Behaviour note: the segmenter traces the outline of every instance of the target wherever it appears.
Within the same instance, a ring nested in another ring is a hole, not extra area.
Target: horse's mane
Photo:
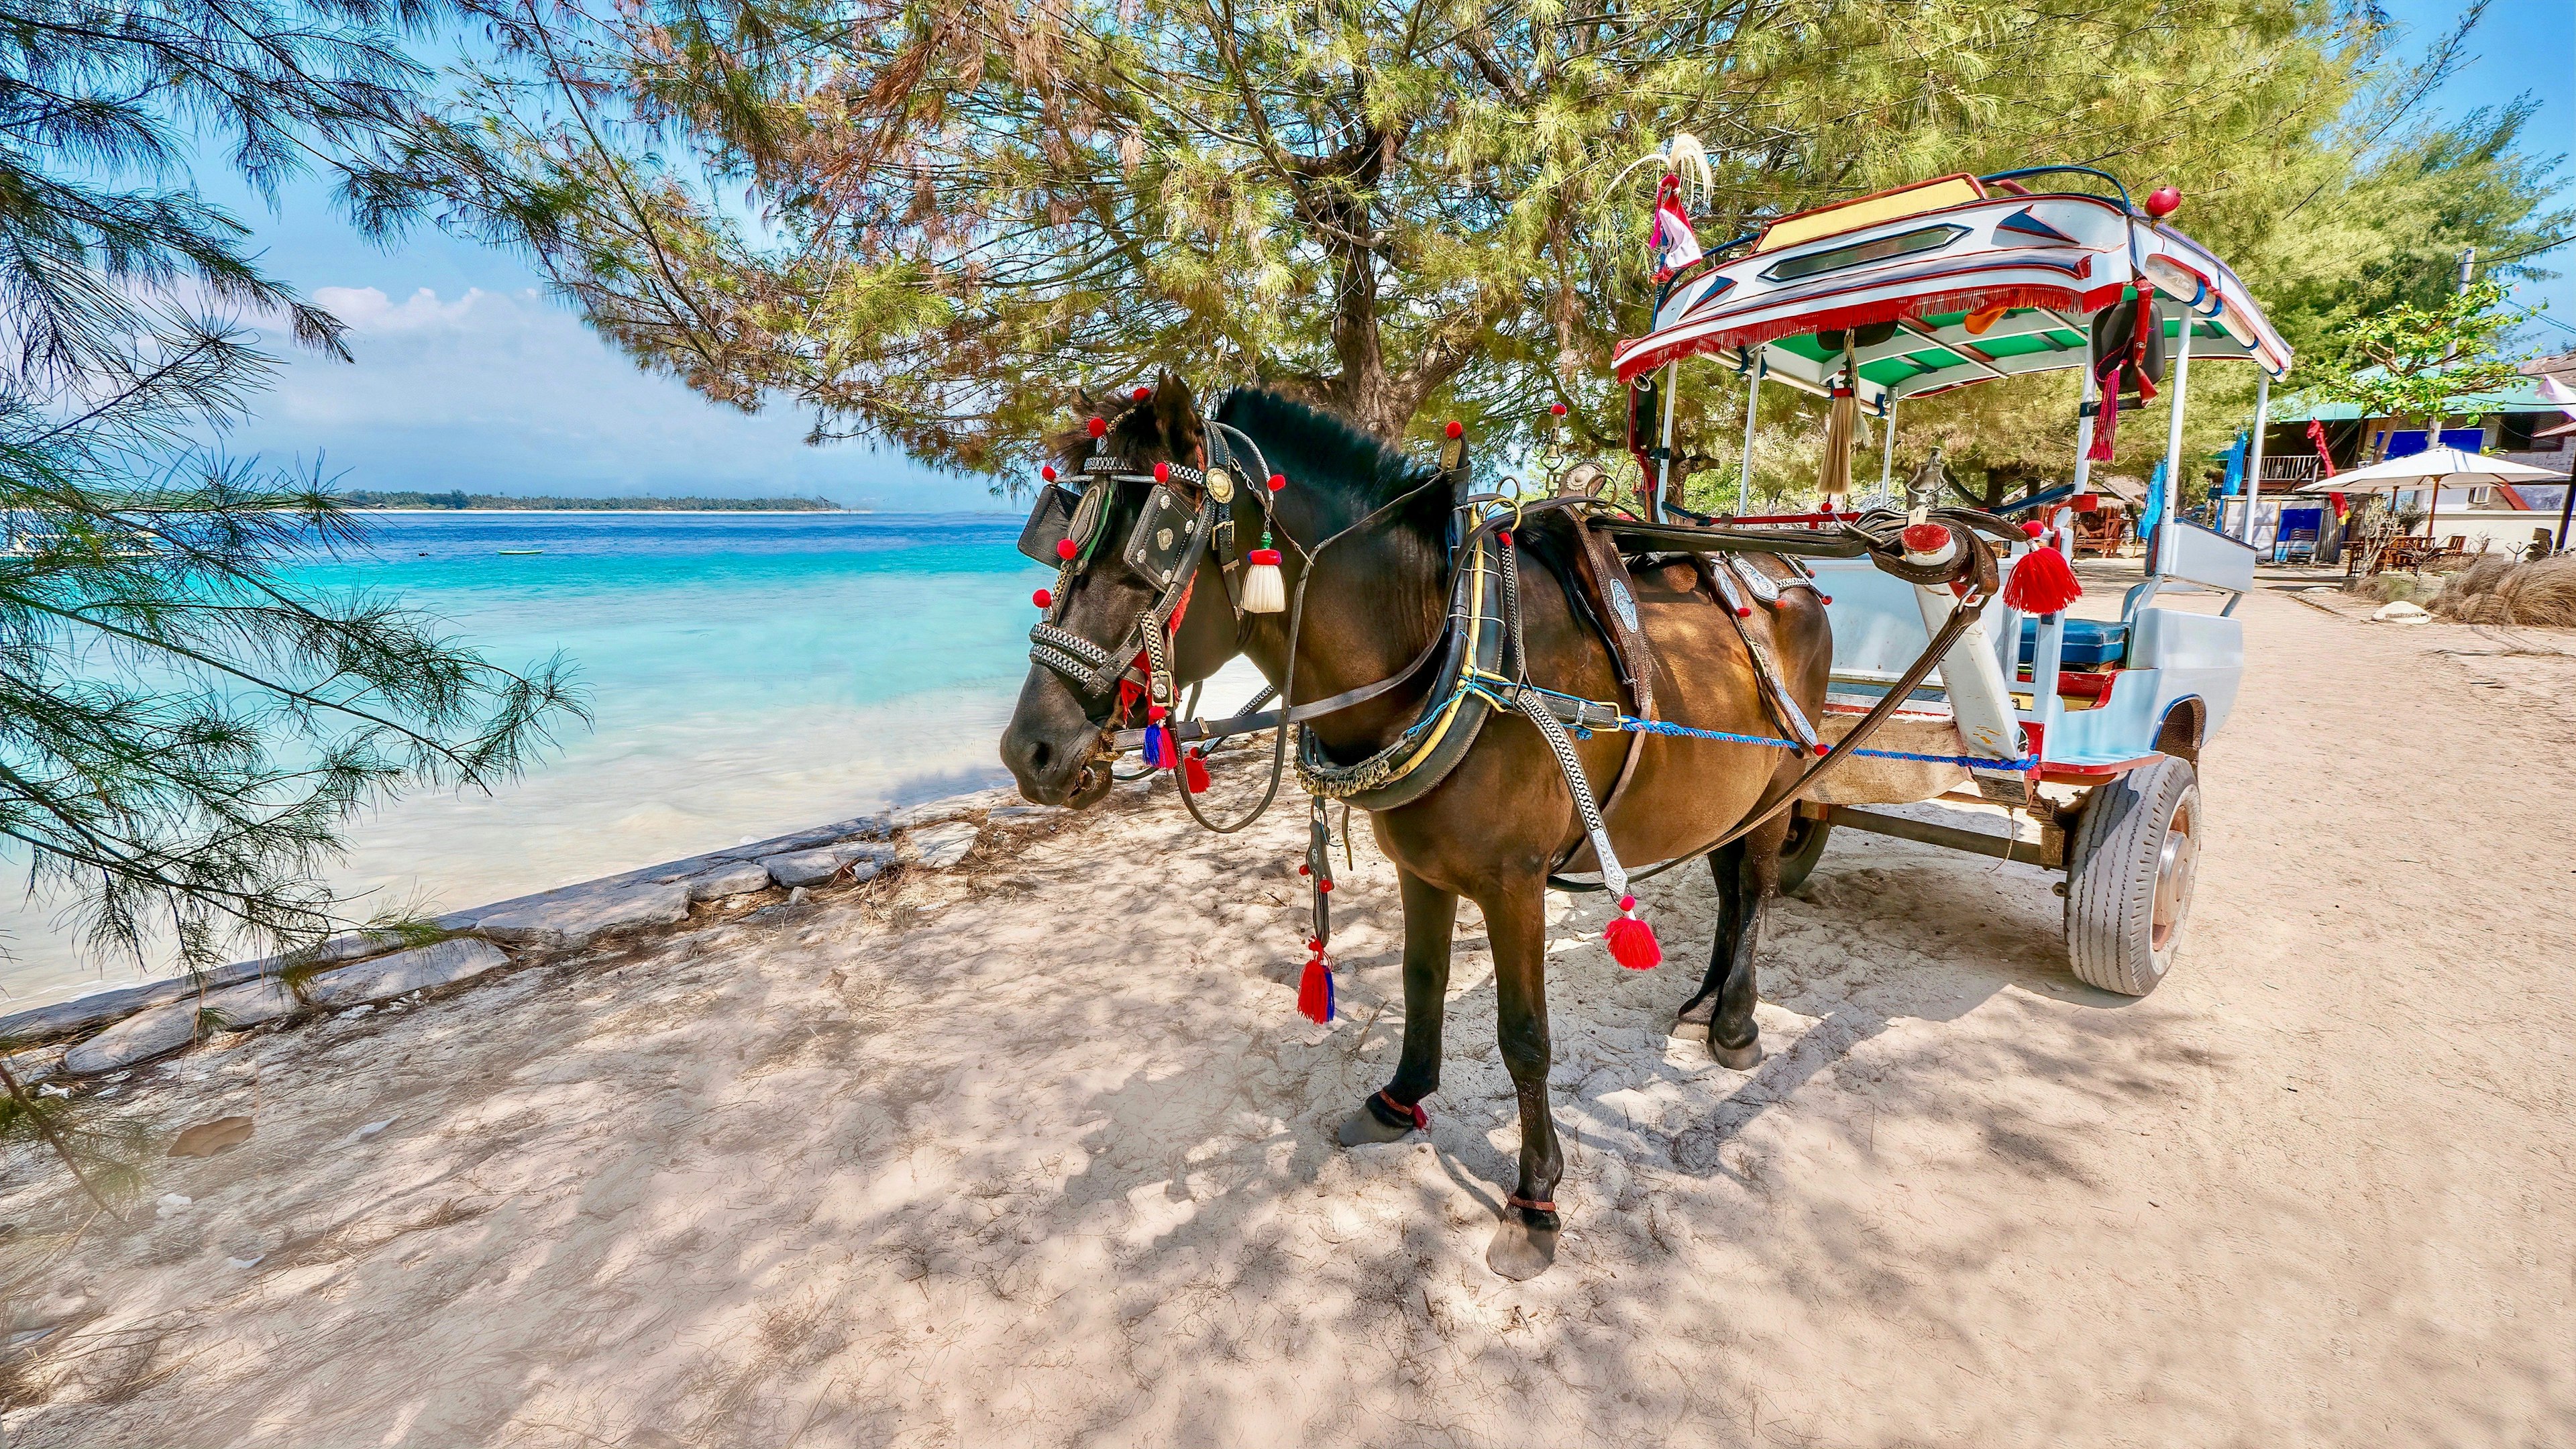
[[[1354,519],[1414,490],[1424,489],[1417,500],[1388,519],[1436,526],[1452,505],[1445,489],[1423,487],[1439,477],[1440,470],[1390,447],[1340,417],[1258,387],[1238,387],[1225,394],[1214,414],[1217,420],[1253,437],[1273,471],[1292,474],[1301,484],[1335,499]]]

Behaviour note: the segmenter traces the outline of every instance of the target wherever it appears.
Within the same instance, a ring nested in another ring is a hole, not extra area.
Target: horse
[[[1475,900],[1488,924],[1496,980],[1500,1052],[1516,1091],[1521,1138],[1518,1178],[1486,1256],[1503,1277],[1529,1278],[1550,1265],[1563,1219],[1551,1196],[1565,1168],[1546,1092],[1550,1061],[1544,890],[1585,845],[1583,823],[1550,744],[1529,718],[1497,711],[1438,785],[1409,803],[1368,816],[1376,843],[1398,872],[1404,921],[1402,1049],[1392,1080],[1361,1103],[1336,1134],[1343,1146],[1394,1141],[1428,1124],[1420,1104],[1439,1088],[1445,1003],[1458,898]],[[1331,416],[1259,388],[1236,388],[1215,407],[1221,454],[1241,455],[1247,438],[1275,476],[1243,480],[1248,503],[1268,480],[1268,522],[1291,543],[1278,562],[1291,598],[1303,586],[1290,706],[1362,689],[1417,664],[1448,626],[1454,489],[1446,477]],[[1675,1033],[1701,1033],[1719,1064],[1748,1071],[1759,1061],[1755,959],[1765,899],[1775,892],[1790,817],[1782,812],[1736,841],[1716,843],[1798,779],[1799,754],[1764,745],[1644,735],[1624,788],[1612,791],[1631,745],[1629,735],[1600,729],[1572,742],[1619,859],[1662,863],[1707,854],[1718,891],[1718,925],[1706,972],[1677,1015]],[[1826,609],[1814,589],[1781,589],[1776,603],[1739,622],[1722,613],[1698,564],[1680,555],[1636,570],[1634,613],[1653,647],[1651,689],[1668,721],[1758,738],[1777,735],[1744,629],[1764,633],[1779,674],[1808,720],[1820,717],[1832,652]],[[1023,797],[1040,804],[1090,807],[1111,789],[1111,733],[1123,709],[1117,689],[1076,687],[1061,669],[1033,663],[1000,746]],[[1532,682],[1593,701],[1624,698],[1616,658],[1562,566],[1574,544],[1562,522],[1518,529],[1505,546],[1522,550],[1520,644]],[[1077,476],[1084,457],[1124,458],[1131,482],[1103,480],[1101,537],[1126,539],[1150,490],[1134,468],[1206,468],[1210,430],[1186,384],[1168,374],[1118,412],[1056,442],[1057,461]],[[1276,685],[1290,680],[1291,615],[1229,609],[1228,563],[1241,567],[1256,541],[1246,526],[1199,557],[1165,663],[1181,686],[1202,680],[1239,653]],[[1055,625],[1102,651],[1119,649],[1161,592],[1112,548],[1066,563]],[[1424,711],[1431,675],[1419,670],[1397,687],[1300,725],[1330,761],[1358,761],[1385,747]],[[1310,563],[1301,550],[1350,529]]]

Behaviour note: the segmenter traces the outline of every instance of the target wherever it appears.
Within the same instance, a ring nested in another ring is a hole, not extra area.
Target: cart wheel
[[[1825,820],[1800,815],[1795,817],[1779,858],[1778,892],[1784,894],[1795,891],[1808,879],[1825,848],[1831,827]]]
[[[2170,755],[2092,790],[2071,845],[2064,925],[2073,973],[2088,984],[2128,996],[2144,996],[2161,983],[2175,955],[2188,911],[2200,836],[2200,798],[2192,765]]]

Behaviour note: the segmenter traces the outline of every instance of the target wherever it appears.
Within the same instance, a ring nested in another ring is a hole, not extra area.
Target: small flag
[[[1700,259],[1703,254],[1690,221],[1682,207],[1678,178],[1666,174],[1659,187],[1651,237],[1659,278],[1667,278]]]

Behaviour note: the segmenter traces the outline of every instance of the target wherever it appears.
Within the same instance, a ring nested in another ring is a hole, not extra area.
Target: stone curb
[[[200,1023],[238,1029],[278,1019],[306,1006],[335,1010],[470,979],[511,963],[502,946],[541,951],[569,949],[607,935],[678,923],[693,903],[767,888],[817,885],[843,875],[865,882],[897,862],[924,869],[950,869],[972,849],[983,828],[972,818],[996,811],[996,823],[1018,823],[1059,812],[1016,804],[1017,794],[1006,787],[924,802],[889,815],[860,817],[443,915],[433,922],[452,938],[406,950],[399,939],[360,932],[333,937],[297,957],[267,957],[215,967],[199,982],[182,977],[103,992],[0,1017],[0,1039],[26,1047],[87,1036],[49,1061],[57,1045],[22,1051],[10,1061],[33,1068],[26,1079],[116,1070],[179,1049],[196,1039]],[[299,1003],[278,978],[291,965],[338,966],[307,979]]]

